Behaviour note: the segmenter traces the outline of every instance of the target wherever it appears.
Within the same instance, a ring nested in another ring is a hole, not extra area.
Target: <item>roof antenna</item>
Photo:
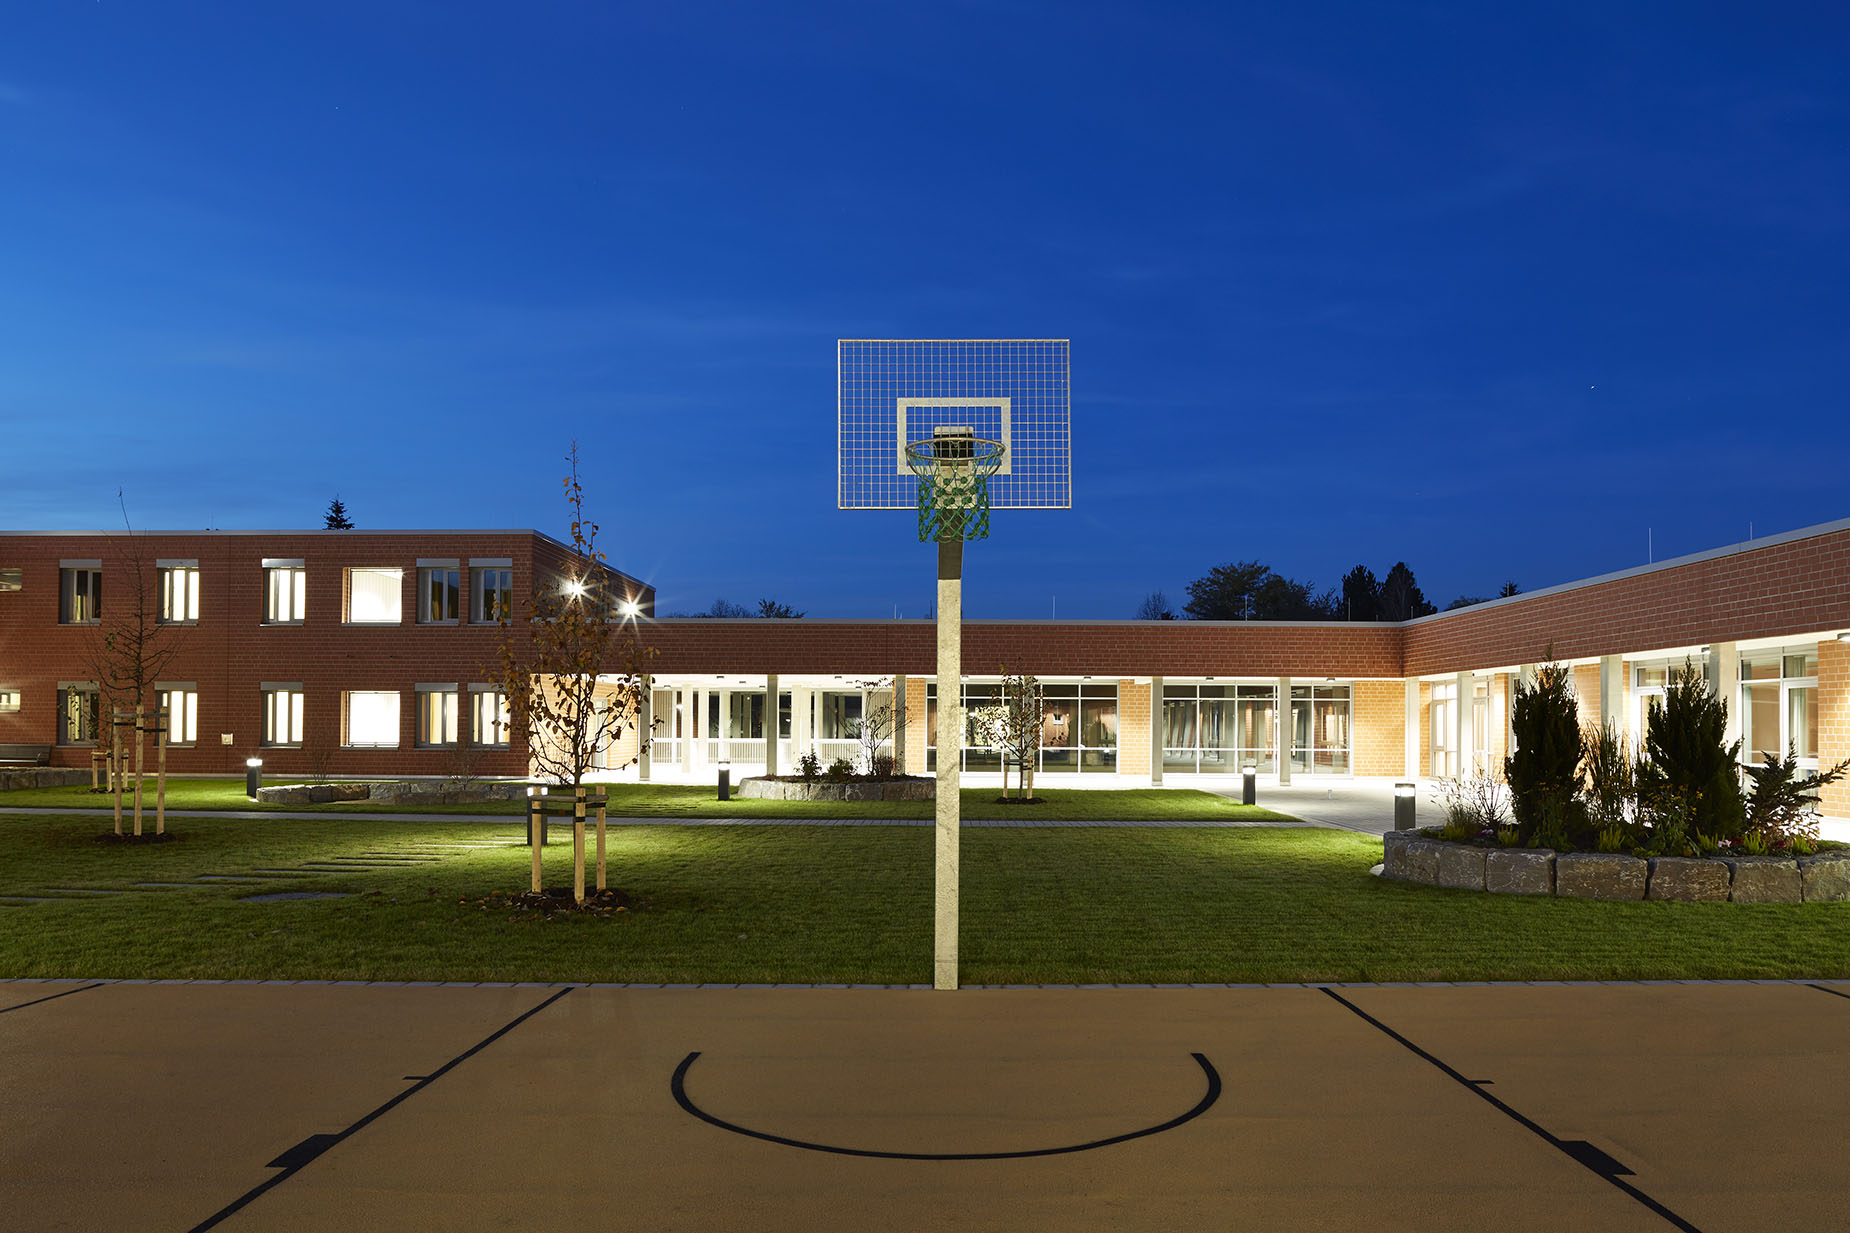
[[[1647,527],[1647,547],[1648,563],[1654,563],[1654,551],[1653,528]]]

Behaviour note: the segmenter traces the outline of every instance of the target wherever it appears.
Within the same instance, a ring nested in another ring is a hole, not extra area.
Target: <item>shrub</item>
[[[831,782],[844,782],[852,778],[854,774],[853,764],[848,758],[838,757],[827,767],[826,776]]]
[[[1502,787],[1492,774],[1476,769],[1468,775],[1441,780],[1434,786],[1434,793],[1447,818],[1442,837],[1455,840],[1473,840],[1499,831],[1508,821]]]
[[[1602,831],[1616,828],[1627,832],[1635,825],[1637,764],[1634,754],[1626,745],[1617,726],[1608,719],[1597,726],[1589,726],[1583,731],[1582,740],[1588,812],[1594,825]]]
[[[1800,779],[1795,751],[1790,745],[1784,758],[1776,758],[1772,753],[1763,753],[1764,765],[1745,770],[1752,785],[1746,801],[1746,838],[1756,837],[1770,844],[1787,843],[1815,846],[1819,832],[1818,814],[1819,790],[1841,779],[1850,769],[1850,759],[1812,777]]]
[[[877,753],[871,757],[871,774],[876,778],[885,779],[894,777],[896,770],[896,759],[889,753]]]
[[[1640,801],[1648,800],[1654,830],[1662,829],[1663,835],[1653,835],[1653,847],[1665,852],[1686,844],[1691,833],[1703,833],[1724,840],[1742,837],[1747,813],[1738,781],[1737,758],[1740,742],[1725,743],[1727,719],[1723,701],[1711,695],[1701,674],[1688,662],[1674,673],[1662,705],[1649,708],[1644,745],[1646,759],[1639,771]]]
[[[799,756],[796,761],[797,772],[806,780],[814,780],[820,777],[822,769],[819,757],[812,750]]]
[[[1580,832],[1572,825],[1576,816],[1584,818],[1586,811],[1569,808],[1578,792],[1583,751],[1577,709],[1568,687],[1568,668],[1555,662],[1540,665],[1532,682],[1519,682],[1515,692],[1511,725],[1516,747],[1505,762],[1505,775],[1513,797],[1513,809],[1525,846],[1559,846],[1542,840],[1544,832],[1571,845]]]

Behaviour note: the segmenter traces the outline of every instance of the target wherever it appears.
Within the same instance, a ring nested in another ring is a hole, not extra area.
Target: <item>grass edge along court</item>
[[[511,908],[492,894],[524,890],[529,856],[517,824],[432,818],[407,821],[184,819],[173,842],[135,846],[98,842],[107,818],[48,814],[0,816],[0,977],[468,980],[792,983],[919,983],[931,973],[931,830],[919,826],[624,826],[609,833],[610,883],[635,898],[631,909],[605,917],[544,916]],[[973,828],[963,834],[962,979],[974,984],[1590,979],[1828,978],[1850,975],[1850,904],[1623,903],[1482,895],[1387,883],[1368,873],[1381,854],[1378,839],[1330,829],[1250,827]],[[549,885],[570,883],[569,831],[545,850]]]

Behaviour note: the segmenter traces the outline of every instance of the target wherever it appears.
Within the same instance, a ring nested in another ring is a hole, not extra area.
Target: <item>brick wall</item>
[[[1405,769],[1405,684],[1401,681],[1355,681],[1352,686],[1353,773],[1363,776],[1402,776]]]
[[[1130,678],[1118,681],[1118,774],[1147,778],[1150,773],[1151,705],[1151,686],[1147,682],[1140,684]]]
[[[1850,756],[1850,644],[1829,639],[1819,642],[1818,649],[1819,760],[1821,768],[1827,769]],[[1821,809],[1826,814],[1839,819],[1850,819],[1850,781],[1840,781],[1821,793]]]

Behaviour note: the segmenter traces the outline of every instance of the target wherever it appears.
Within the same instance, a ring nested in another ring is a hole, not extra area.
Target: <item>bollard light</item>
[[[721,759],[718,764],[717,800],[724,802],[730,800],[730,765],[728,759]]]
[[[1256,805],[1256,780],[1257,772],[1256,765],[1248,762],[1242,769],[1242,805]]]
[[[1399,831],[1411,830],[1415,828],[1416,807],[1416,784],[1409,782],[1396,782],[1394,789],[1394,830]]]
[[[260,786],[262,762],[261,758],[251,757],[246,760],[247,773],[246,778],[246,794],[250,799],[255,800]]]

